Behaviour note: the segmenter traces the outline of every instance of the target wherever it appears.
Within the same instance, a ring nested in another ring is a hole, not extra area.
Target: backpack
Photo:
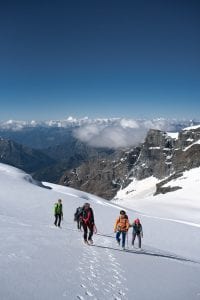
[[[82,214],[83,219],[87,219],[88,215],[89,211],[90,212],[90,216],[89,223],[94,223],[94,216],[92,208],[90,208],[87,210],[86,211],[83,207]]]
[[[134,229],[136,234],[139,235],[141,232],[141,228],[142,230],[141,224],[136,225],[138,224],[134,224]]]
[[[128,218],[128,217],[126,214],[124,218],[122,218],[119,216],[117,223],[117,230],[122,231],[126,231],[127,229],[127,223],[129,223]]]
[[[77,221],[80,217],[81,215],[82,217],[83,209],[82,207],[78,207],[74,215],[74,221]]]

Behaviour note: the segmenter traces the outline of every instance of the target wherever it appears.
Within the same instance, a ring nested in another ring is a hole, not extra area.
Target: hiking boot
[[[92,245],[93,244],[93,240],[91,239],[89,239],[88,242]]]

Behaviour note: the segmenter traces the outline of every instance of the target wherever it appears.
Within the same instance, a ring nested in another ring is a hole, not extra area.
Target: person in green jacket
[[[54,221],[55,226],[61,227],[61,220],[63,220],[63,212],[62,201],[60,198],[56,204],[55,202],[54,209],[55,223]]]

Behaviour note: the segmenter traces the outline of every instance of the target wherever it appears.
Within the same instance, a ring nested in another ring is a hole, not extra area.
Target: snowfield
[[[174,193],[182,192],[183,201],[184,218],[180,218],[179,213],[169,214],[177,209],[178,198],[175,204],[163,196],[157,196],[154,202],[150,199],[152,205],[145,205],[143,196],[149,195],[151,191],[150,182],[146,192],[140,193],[141,206],[137,205],[138,212],[132,209],[127,209],[127,213],[131,221],[137,217],[141,219],[144,229],[143,250],[130,249],[131,229],[128,238],[128,246],[126,251],[122,251],[116,244],[113,232],[114,223],[122,206],[128,205],[130,199],[116,204],[77,190],[47,183],[42,186],[22,171],[0,163],[0,271],[0,300],[46,300],[75,299],[124,300],[128,299],[141,300],[171,299],[176,300],[200,299],[200,240],[199,235],[200,231],[198,218],[197,189],[189,188],[195,199],[194,210],[189,209],[187,218],[187,195],[181,190]],[[82,233],[77,231],[73,218],[76,207],[85,203],[90,202],[94,210],[96,224],[98,232],[94,237],[94,246],[87,246],[83,244]],[[59,198],[63,199],[64,217],[62,229],[56,228],[53,224],[53,205]],[[161,208],[162,200],[167,211],[165,214]]]
[[[163,186],[166,187],[178,187],[181,189],[165,194],[161,194],[153,196],[156,190],[156,185],[159,181],[154,177],[150,177],[140,181],[134,180],[124,189],[119,191],[116,196],[113,202],[114,203],[145,213],[152,216],[162,217],[166,219],[172,219],[178,222],[186,222],[190,223],[194,226],[200,226],[200,196],[199,198],[200,190],[200,168],[195,168],[188,171],[185,171],[182,176],[176,179],[172,180],[168,183]]]

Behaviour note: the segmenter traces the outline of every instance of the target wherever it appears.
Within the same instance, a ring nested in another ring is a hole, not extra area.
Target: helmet
[[[120,213],[120,215],[125,215],[127,213],[123,210],[121,210]]]
[[[138,219],[139,218],[135,219],[134,223],[139,224],[140,224],[140,220]]]

